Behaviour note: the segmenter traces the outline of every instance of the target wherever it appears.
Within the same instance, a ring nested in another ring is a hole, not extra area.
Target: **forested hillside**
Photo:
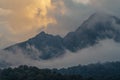
[[[56,71],[60,72],[59,73],[71,75],[74,74],[75,75],[79,75],[79,74],[85,77],[94,77],[95,80],[120,80],[120,62],[108,62],[104,63],[99,63],[86,65],[82,65],[71,67],[64,69],[65,68]]]
[[[63,75],[61,74],[48,69],[39,69],[35,67],[21,66],[20,67],[12,69],[13,68],[11,68],[0,70],[0,80],[94,80],[91,78],[86,78],[88,77],[84,78],[80,75]]]
[[[13,68],[1,69],[0,72],[0,80],[120,80],[120,62],[107,62],[105,63],[100,63],[85,65],[81,65],[67,68],[59,69],[40,69],[36,67],[22,66],[16,67],[18,68]]]

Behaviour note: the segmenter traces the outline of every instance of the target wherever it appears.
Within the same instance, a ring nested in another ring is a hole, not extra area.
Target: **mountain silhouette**
[[[120,19],[114,16],[107,14],[96,13],[92,15],[85,21],[84,21],[82,25],[77,28],[74,32],[70,32],[63,38],[58,35],[56,36],[51,35],[44,32],[39,33],[39,34],[32,38],[24,42],[16,44],[6,48],[4,49],[6,50],[14,52],[17,52],[17,48],[16,47],[20,48],[25,54],[32,55],[33,58],[36,59],[33,54],[37,53],[38,54],[37,56],[38,58],[46,60],[46,59],[55,58],[60,56],[66,53],[64,52],[67,50],[74,52],[78,51],[78,50],[92,46],[99,43],[100,40],[108,39],[112,39],[116,42],[120,42]]]

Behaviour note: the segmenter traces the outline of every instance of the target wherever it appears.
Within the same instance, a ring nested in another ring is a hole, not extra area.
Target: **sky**
[[[81,23],[85,20],[92,14],[96,12],[103,12],[107,13],[120,17],[120,8],[119,3],[120,5],[120,0],[0,0],[0,47],[1,49],[13,44],[24,41],[34,36],[42,31],[55,35],[61,35],[62,37],[66,35],[68,32],[73,31],[79,27]]]

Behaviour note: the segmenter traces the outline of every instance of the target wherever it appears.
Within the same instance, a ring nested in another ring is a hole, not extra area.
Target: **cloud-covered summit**
[[[119,16],[120,0],[34,0],[36,1],[30,0],[25,0],[27,1],[21,0],[0,0],[0,35],[2,35],[2,36],[0,40],[1,48],[2,48],[10,44],[12,44],[18,42],[24,41],[29,38],[35,35],[42,30],[46,31],[47,33],[58,34],[62,35],[63,36],[70,31],[75,30],[82,22],[84,20],[90,15],[98,11],[108,13]]]
[[[5,48],[5,50],[10,51],[14,53],[17,53],[18,49],[17,51],[16,47],[20,48],[23,52],[25,54],[31,55],[32,54],[40,54],[36,56],[38,56],[38,59],[45,59],[43,60],[60,57],[62,55],[66,53],[65,51],[68,50],[72,52],[76,52],[82,49],[90,47],[95,45],[99,43],[101,40],[110,39],[114,40],[114,41],[119,43],[120,41],[120,19],[114,16],[106,14],[100,13],[96,13],[92,15],[87,19],[87,20],[83,22],[83,24],[78,27],[75,31],[71,32],[70,32],[63,38],[58,35],[54,36],[55,35],[48,34],[44,32],[39,33],[39,34],[32,38],[24,42],[13,45],[9,47]],[[34,56],[33,57],[34,59]]]

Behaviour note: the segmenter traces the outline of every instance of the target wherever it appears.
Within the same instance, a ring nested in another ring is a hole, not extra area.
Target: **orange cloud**
[[[12,42],[16,42],[23,41],[37,34],[40,29],[45,29],[47,28],[49,24],[57,24],[57,22],[55,16],[56,14],[61,15],[65,14],[66,10],[65,11],[65,6],[63,0],[0,0],[0,17],[2,16],[3,19],[0,20],[0,30],[5,30],[2,32],[0,32],[4,37],[5,35],[5,39],[7,39],[7,41],[3,43]]]
[[[8,21],[10,27],[9,28],[10,31],[14,34],[18,34],[30,32],[33,32],[41,28],[46,28],[48,24],[55,24],[56,22],[55,18],[50,16],[48,13],[48,10],[51,11],[53,10],[54,12],[54,9],[55,5],[53,5],[51,0],[0,0],[0,7],[4,8],[5,9],[11,10],[12,13],[7,17],[7,21]]]
[[[9,10],[7,10],[0,8],[0,16],[5,16],[11,13],[11,11]]]

